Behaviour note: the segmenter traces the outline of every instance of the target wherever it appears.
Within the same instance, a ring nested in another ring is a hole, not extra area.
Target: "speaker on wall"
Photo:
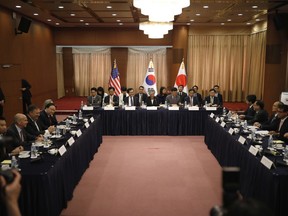
[[[18,26],[18,30],[25,33],[28,33],[30,26],[31,22],[32,21],[24,17],[21,17],[21,18],[20,22]]]

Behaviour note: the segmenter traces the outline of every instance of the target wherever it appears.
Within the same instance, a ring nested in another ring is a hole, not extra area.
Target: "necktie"
[[[110,96],[110,104],[113,104],[113,96]]]
[[[281,119],[279,125],[278,131],[280,131],[283,124],[285,120],[286,119]]]
[[[139,102],[141,105],[142,99],[142,94],[139,94]]]
[[[54,124],[53,123],[52,116],[49,116],[49,120],[50,126]]]
[[[193,105],[193,97],[190,97],[190,103],[192,107]]]
[[[20,132],[20,138],[22,142],[24,142],[24,138],[23,131],[22,129]]]
[[[133,97],[130,97],[131,101],[131,106],[135,106],[134,105]]]
[[[36,121],[34,121],[34,123],[38,131],[40,131],[40,130]]]
[[[214,102],[214,97],[211,97],[210,99],[210,103],[213,104]]]

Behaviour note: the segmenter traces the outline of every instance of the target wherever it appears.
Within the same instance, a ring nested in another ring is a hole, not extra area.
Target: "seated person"
[[[26,146],[30,144],[30,142],[35,141],[41,141],[44,139],[40,136],[36,137],[36,139],[35,140],[35,136],[32,136],[25,131],[25,127],[27,126],[28,122],[27,118],[24,114],[20,113],[17,113],[14,117],[14,123],[11,125],[10,126],[7,131],[6,136],[12,138],[14,142],[10,142],[8,147],[7,145],[7,148],[8,152],[12,152],[14,149],[18,147],[20,151],[16,153],[18,153],[23,150],[23,146]]]
[[[118,106],[119,104],[119,98],[116,94],[115,96],[115,88],[113,87],[109,87],[108,90],[108,94],[109,92],[108,97],[107,95],[104,99],[104,103],[107,105]]]
[[[209,96],[205,97],[205,103],[206,105],[206,102],[208,107],[212,106],[214,107],[218,107],[219,105],[218,97],[215,96],[216,92],[214,89],[210,89],[209,92]]]
[[[55,114],[56,110],[56,108],[54,104],[51,103],[46,105],[45,109],[40,112],[39,121],[42,126],[43,131],[44,130],[47,130],[50,126],[54,126],[58,124]]]
[[[40,108],[34,105],[30,105],[28,108],[28,112],[26,116],[27,116],[28,122],[27,126],[25,128],[26,132],[32,136],[37,137],[40,135],[46,134],[50,134],[55,131],[55,126],[53,125],[48,127],[47,130],[44,130],[42,125],[41,121],[39,121],[40,112]]]
[[[214,87],[213,87],[216,92],[215,96],[217,97],[219,102],[219,106],[221,106],[222,108],[223,104],[223,98],[222,94],[219,93],[220,87],[219,85],[214,85]]]
[[[127,96],[124,100],[124,104],[128,106],[139,106],[139,99],[135,96],[134,95],[134,90],[133,88],[129,88],[127,91],[128,93],[128,98]]]
[[[203,102],[202,95],[198,93],[198,89],[199,89],[197,85],[195,85],[191,88],[193,88],[196,94],[198,99],[199,105],[202,105]]]
[[[186,100],[188,106],[199,106],[199,103],[196,92],[195,91],[192,87],[190,90],[189,88],[189,92],[188,95],[185,99],[185,102]]]
[[[183,92],[184,86],[183,85],[179,85],[178,88],[178,94],[180,97],[180,103],[183,104],[184,104],[184,101],[187,96],[187,93]]]
[[[152,89],[150,92],[150,94],[146,101],[147,106],[159,106],[158,100],[156,96],[155,95],[155,90]]]
[[[255,104],[256,99],[256,95],[247,95],[246,98],[246,103],[248,104],[248,108],[244,112],[243,114],[239,115],[239,118],[243,120],[250,120],[254,118],[256,112],[255,111],[253,107],[254,102]]]
[[[171,94],[166,97],[167,104],[170,105],[180,105],[180,97],[177,93],[177,88],[173,87],[171,90]]]
[[[160,93],[156,96],[157,98],[157,102],[158,100],[159,104],[165,104],[166,99],[167,95],[166,92],[166,88],[164,87],[160,87],[160,92],[159,90]]]
[[[285,105],[282,102],[278,101],[277,101],[273,103],[272,108],[272,114],[270,118],[269,117],[268,121],[261,125],[259,122],[255,122],[254,125],[255,126],[265,130],[270,130],[269,127],[273,125],[274,121],[275,121],[279,118],[277,117],[278,115],[278,110],[279,106]]]
[[[90,91],[91,95],[92,96],[88,96],[87,99],[87,105],[89,106],[100,107],[102,104],[102,100],[100,95],[97,95],[97,89],[94,87],[92,87]]]
[[[268,114],[266,110],[264,110],[264,102],[260,100],[256,100],[253,105],[253,107],[256,113],[253,119],[247,121],[248,123],[248,124],[252,125],[256,122],[260,122],[258,123],[263,124],[268,121]]]
[[[143,101],[145,105],[146,103],[146,101],[148,96],[144,91],[144,86],[139,86],[138,91],[137,95],[136,93],[135,96],[136,97],[139,99],[139,103],[141,106]]]
[[[46,105],[50,103],[54,103],[52,99],[46,99],[43,104],[43,105],[42,109],[45,109]]]
[[[119,95],[119,104],[123,105],[124,103],[124,99],[128,96],[127,89],[126,87],[122,86],[121,89],[121,93]]]
[[[109,94],[105,93],[104,88],[100,86],[100,87],[97,88],[97,95],[101,97],[101,102],[100,106],[102,107],[103,101],[104,103],[104,98]]]

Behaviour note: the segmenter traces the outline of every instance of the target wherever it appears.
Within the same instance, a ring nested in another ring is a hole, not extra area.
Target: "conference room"
[[[21,116],[31,123],[43,120],[45,112],[56,118],[56,123],[47,118],[47,127],[40,130],[27,145],[19,145],[7,152],[0,151],[0,158],[6,155],[2,169],[12,166],[12,157],[17,160],[21,188],[14,202],[21,215],[45,215],[49,216],[90,215],[212,215],[211,210],[228,208],[222,197],[226,194],[225,175],[234,174],[237,184],[231,206],[253,209],[254,203],[273,215],[286,215],[288,196],[288,168],[284,159],[286,132],[280,130],[286,119],[288,55],[288,1],[206,0],[153,0],[70,0],[66,1],[24,0],[2,0],[0,4],[0,138],[8,135],[13,124],[20,135],[21,127],[27,132],[29,128],[21,123]],[[274,131],[260,129],[269,123],[273,126],[270,117],[283,115]],[[263,123],[257,121],[257,106],[266,112],[267,118]],[[253,117],[244,117],[248,108],[256,110]],[[32,157],[35,142],[39,156]],[[282,101],[275,109],[271,109],[276,101]],[[1,201],[1,213],[7,206]],[[7,186],[0,177],[4,191]],[[239,167],[234,169],[222,169],[226,167]],[[252,94],[255,100],[248,100]],[[0,147],[5,146],[0,139]]]

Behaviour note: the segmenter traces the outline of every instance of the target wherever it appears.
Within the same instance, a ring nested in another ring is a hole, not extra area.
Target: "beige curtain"
[[[226,35],[189,35],[188,42],[188,79],[190,86],[195,85],[199,86],[200,93],[207,95],[208,90],[216,84],[220,85],[223,96],[225,101],[244,101],[247,94],[256,94],[258,98],[262,98],[263,86],[263,76],[265,68],[265,55],[266,31],[254,34]]]
[[[137,48],[128,48],[128,55],[127,78],[127,87],[131,87],[137,90],[140,85],[143,85],[144,80],[147,70],[150,59],[152,59],[154,65],[156,78],[157,87],[158,91],[161,86],[167,86],[167,67],[166,52],[166,48],[156,47],[141,47]]]
[[[104,48],[73,48],[73,53],[74,69],[75,73],[74,77],[75,83],[76,95],[81,96],[85,96],[89,95],[91,87],[97,87],[102,86],[106,91],[108,87],[108,84],[111,71],[111,55],[110,48]]]
[[[56,61],[57,79],[57,86],[58,98],[65,96],[64,80],[63,65],[63,57],[62,48],[56,47]]]

